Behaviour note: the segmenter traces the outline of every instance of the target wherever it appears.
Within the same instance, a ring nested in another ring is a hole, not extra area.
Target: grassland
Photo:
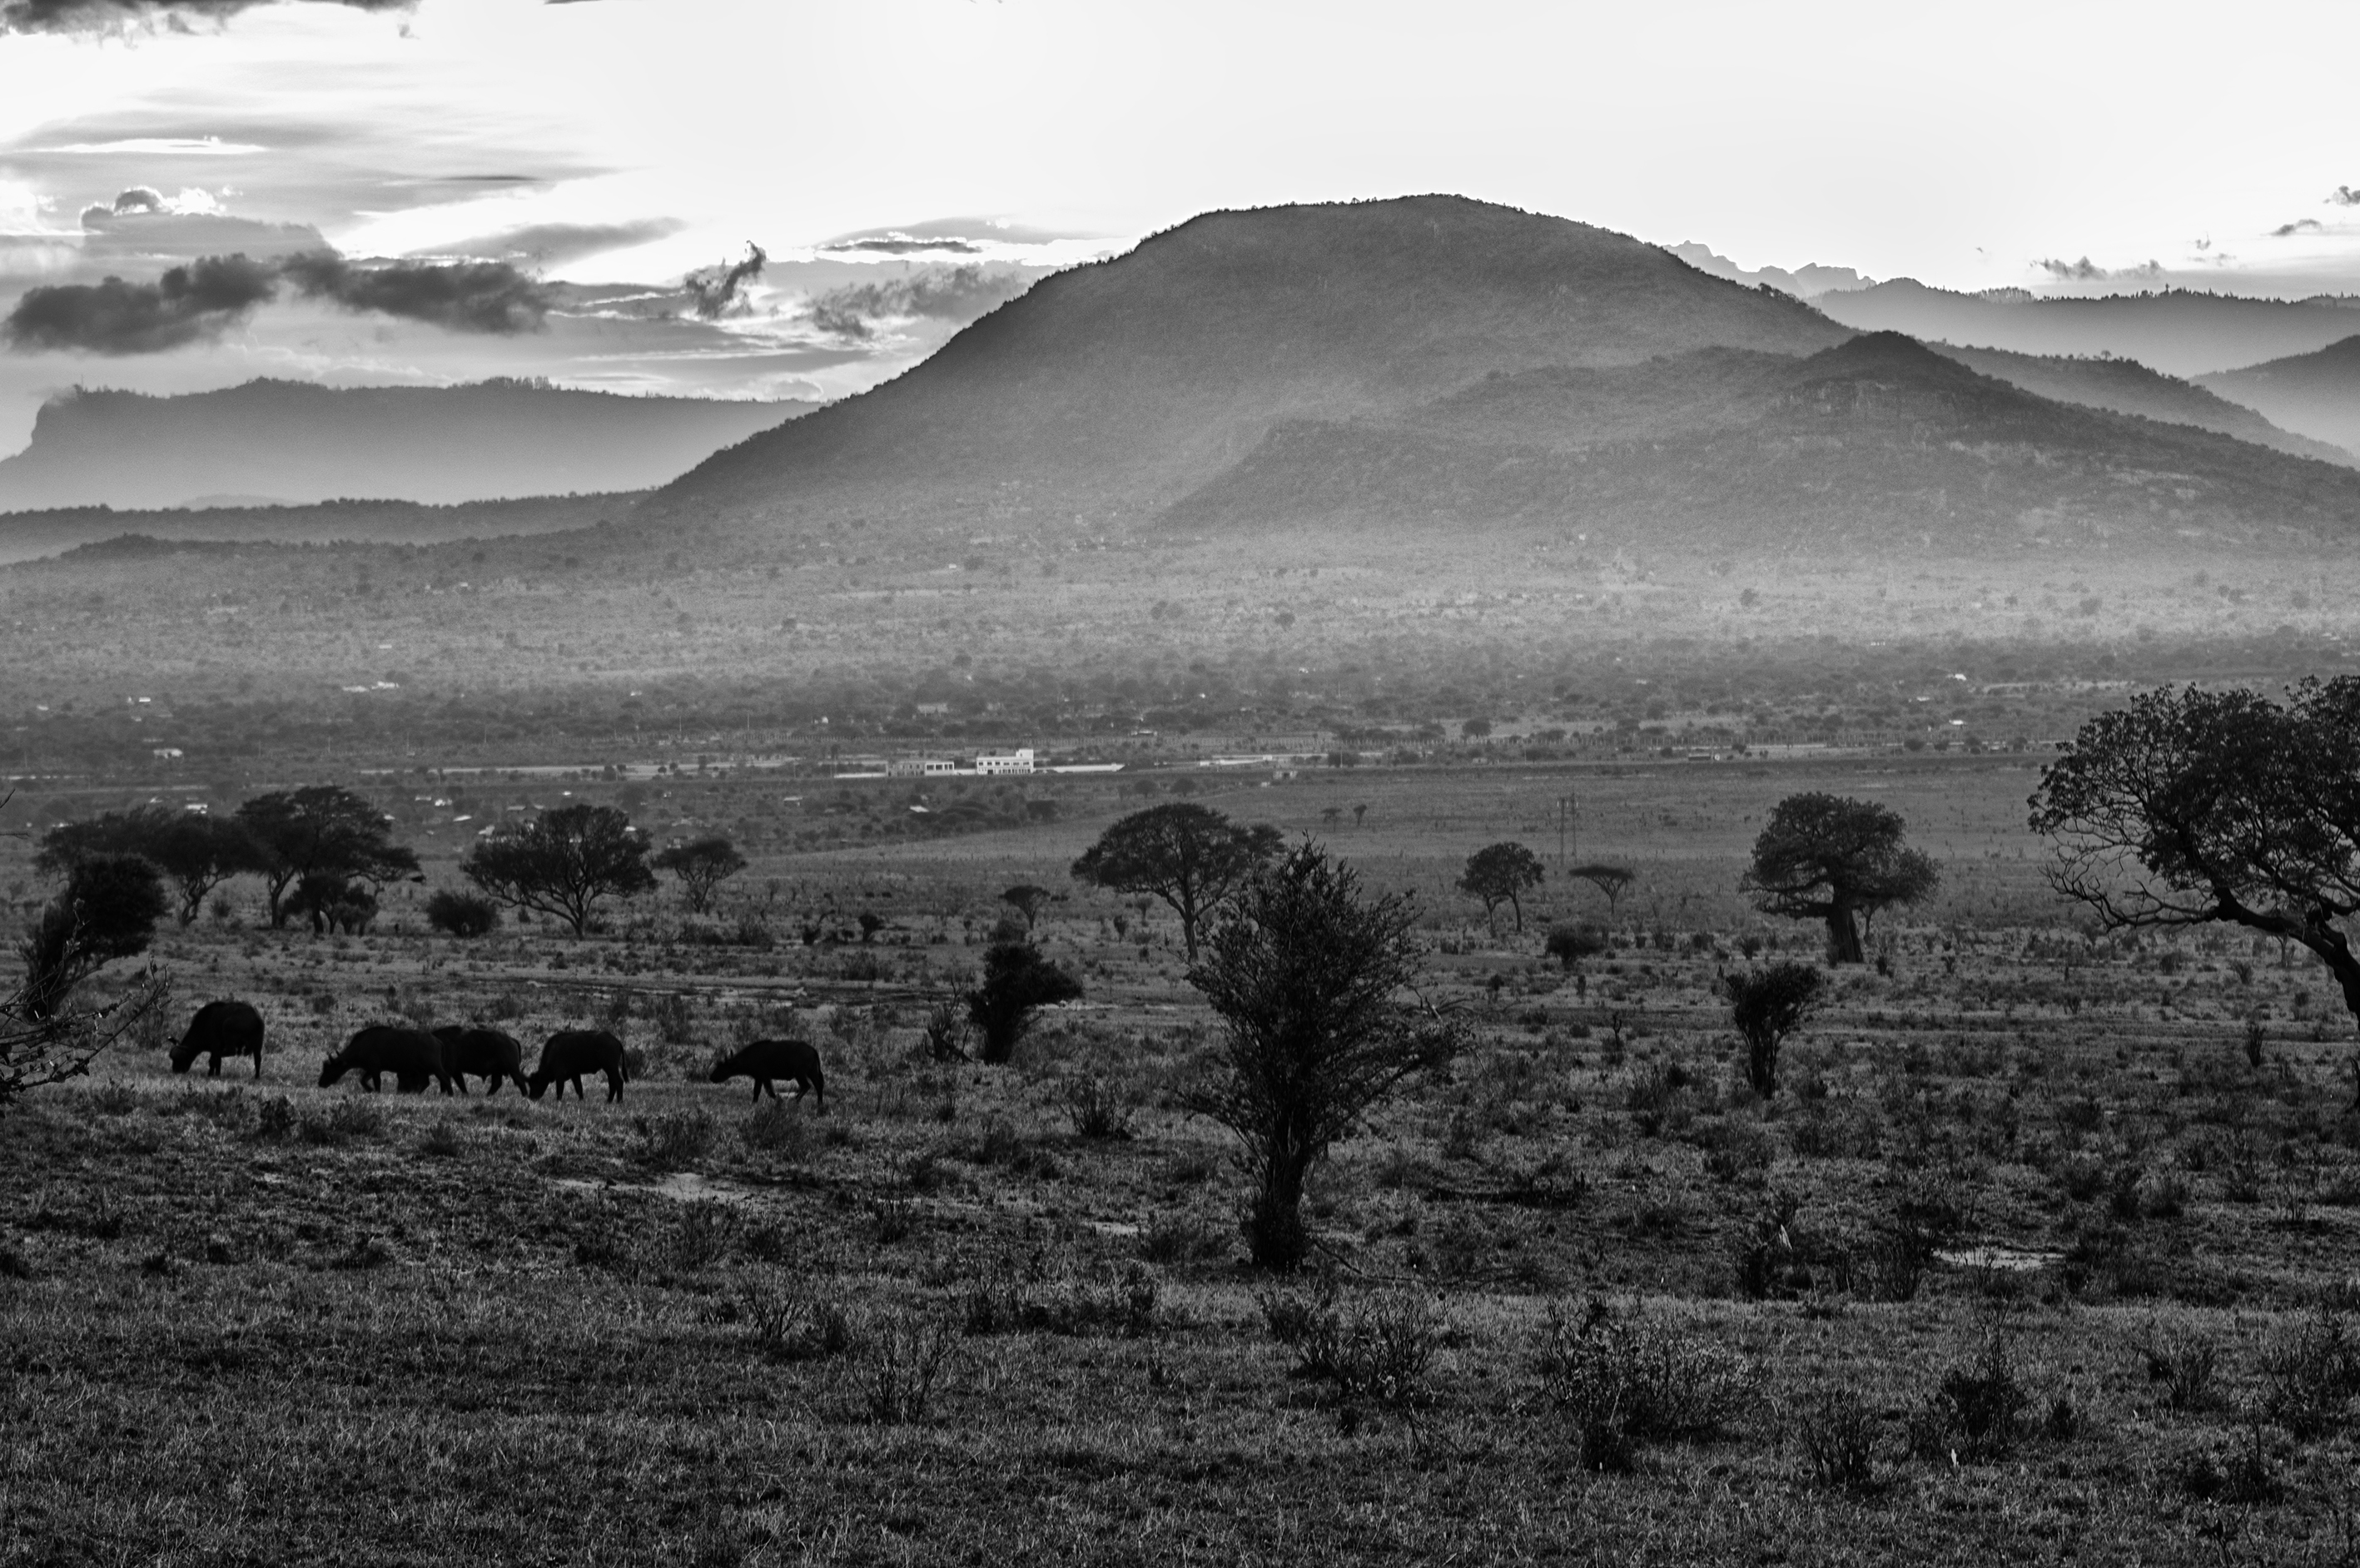
[[[1319,1267],[1283,1285],[1244,1270],[1224,1139],[1172,1105],[1209,1055],[1170,916],[1073,887],[1035,934],[1088,985],[1001,1070],[930,1056],[924,1012],[972,964],[1011,882],[1047,884],[1125,800],[1109,795],[1050,825],[817,855],[766,851],[709,921],[650,899],[581,942],[536,922],[472,943],[431,937],[398,900],[366,939],[257,930],[251,892],[160,943],[182,1014],[213,995],[256,1000],[274,1041],[262,1082],[172,1078],[151,1038],[0,1122],[0,1563],[1220,1562],[2345,1563],[2360,1539],[2350,1407],[2360,1384],[2360,1167],[2347,1024],[2321,975],[2239,936],[2139,942],[2092,936],[2048,897],[2020,816],[2031,773],[1994,758],[1967,763],[1328,774],[1213,798],[1232,814],[1323,835],[1381,887],[1415,888],[1430,909],[1431,981],[1477,1025],[1465,1058],[1384,1106],[1314,1184]],[[1745,1090],[1714,985],[1746,953],[1807,956],[1814,933],[1754,915],[1733,892],[1743,849],[1779,795],[1811,787],[1885,800],[1945,866],[1941,898],[1872,936],[1876,964],[1843,975],[1768,1104]],[[365,1020],[487,1019],[529,1040],[581,1020],[619,1028],[643,1069],[620,1105],[316,1090],[316,1056]],[[1538,955],[1548,917],[1607,915],[1588,887],[1552,887],[1520,935],[1491,932],[1448,883],[1468,850],[1505,836],[1554,851],[1555,800],[1580,800],[1579,855],[1633,863],[1642,879],[1613,913],[1616,949],[1568,975]],[[700,1081],[716,1048],[790,1027],[818,1040],[830,1070],[826,1118]],[[1619,1469],[1591,1442],[1601,1367],[1688,1401]],[[874,943],[800,938],[864,909],[888,919]]]

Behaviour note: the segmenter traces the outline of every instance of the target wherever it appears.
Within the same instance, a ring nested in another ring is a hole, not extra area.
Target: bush
[[[791,1103],[783,1103],[772,1098],[759,1105],[740,1127],[740,1139],[748,1151],[778,1154],[792,1160],[803,1157],[807,1140],[808,1123],[791,1108]]]
[[[2202,1408],[2211,1401],[2214,1377],[2218,1368],[2218,1347],[2212,1340],[2200,1334],[2164,1334],[2150,1321],[2136,1344],[2150,1385],[2162,1385],[2167,1407],[2176,1411],[2192,1411]]]
[[[2268,1347],[2261,1360],[2264,1381],[2263,1411],[2299,1441],[2310,1441],[2340,1428],[2347,1419],[2350,1404],[2360,1392],[2360,1350],[2341,1316],[2323,1308]]]
[[[1856,1391],[1845,1387],[1820,1391],[1788,1411],[1788,1427],[1802,1453],[1810,1478],[1819,1486],[1857,1491],[1870,1489],[1874,1484],[1875,1413]]]
[[[1309,1293],[1273,1290],[1259,1299],[1272,1337],[1297,1356],[1290,1376],[1328,1381],[1348,1397],[1365,1398],[1388,1406],[1405,1407],[1423,1400],[1426,1377],[1446,1326],[1424,1293],[1383,1292],[1343,1302],[1332,1279]]]
[[[770,1270],[749,1279],[741,1286],[741,1312],[754,1343],[767,1356],[785,1363],[828,1358],[852,1347],[853,1336],[849,1321],[840,1305],[820,1300],[810,1279]]]
[[[1583,923],[1561,923],[1551,927],[1546,939],[1545,951],[1547,956],[1558,960],[1563,969],[1569,973],[1580,959],[1593,956],[1605,951],[1608,945],[1608,935],[1601,925]]]
[[[454,937],[474,938],[491,933],[498,925],[498,906],[493,899],[478,894],[442,888],[427,899],[423,912],[431,929]]]
[[[1950,1368],[1911,1421],[1910,1449],[1918,1457],[1978,1461],[2005,1458],[2026,1435],[2032,1399],[2016,1374],[2004,1334],[1995,1324],[1973,1364]]]
[[[701,1109],[634,1120],[639,1142],[635,1156],[641,1162],[658,1170],[673,1171],[686,1169],[704,1157],[711,1146],[715,1129],[714,1119]]]
[[[1064,1106],[1075,1134],[1082,1138],[1095,1140],[1128,1140],[1132,1135],[1131,1121],[1131,1108],[1127,1099],[1098,1076],[1069,1080],[1063,1094]]]
[[[960,1331],[956,1323],[912,1312],[899,1312],[872,1323],[860,1336],[853,1380],[868,1418],[881,1424],[901,1424],[923,1420],[934,1397],[953,1371],[960,1350]]]
[[[1560,1302],[1551,1309],[1543,1367],[1548,1397],[1570,1424],[1579,1463],[1588,1470],[1631,1470],[1641,1450],[1650,1443],[1703,1439],[1715,1435],[1754,1400],[1760,1374],[1746,1358],[1709,1339],[1650,1320],[1617,1316],[1603,1301],[1592,1299],[1576,1321]]]

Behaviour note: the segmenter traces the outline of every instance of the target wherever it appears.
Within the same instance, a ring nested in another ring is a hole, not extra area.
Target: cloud
[[[2166,274],[2158,260],[2151,259],[2146,263],[2121,269],[2111,270],[2099,267],[2086,256],[2070,262],[2056,258],[2039,258],[2032,266],[2047,272],[2052,279],[2061,282],[2075,282],[2114,279],[2161,279]]]
[[[223,22],[248,9],[283,0],[0,0],[0,35],[42,33],[105,33],[161,26],[184,27],[191,21]],[[411,9],[416,0],[327,0],[348,8],[373,12]]]
[[[130,283],[113,276],[95,285],[43,286],[27,290],[0,326],[0,334],[18,351],[69,350],[114,355],[159,353],[215,337],[275,296],[275,271],[270,265],[238,256],[204,257],[189,266],[171,268],[153,284]]]
[[[245,156],[266,152],[270,149],[257,143],[225,142],[214,135],[202,137],[134,136],[98,142],[73,143],[28,150],[38,153],[74,155],[187,157],[214,157]]]
[[[864,253],[902,256],[923,252],[944,252],[956,254],[978,254],[981,247],[962,238],[921,239],[897,234],[884,236],[866,237],[830,244],[820,248],[828,253]]]
[[[2330,203],[2341,206],[2360,206],[2360,191],[2349,185],[2341,185],[2328,199]]]
[[[585,256],[641,245],[668,236],[685,226],[676,219],[661,218],[611,223],[546,223],[521,226],[433,248],[433,255],[530,260],[549,267]]]
[[[2325,225],[2316,220],[2306,218],[2283,224],[2271,231],[2272,237],[2287,237],[2302,233],[2323,232]]]
[[[842,286],[812,298],[808,307],[812,321],[824,331],[853,340],[868,339],[877,321],[922,317],[967,322],[1027,291],[1033,279],[1014,272],[989,272],[980,266],[968,265],[921,272],[880,282]]]
[[[216,198],[202,188],[184,188],[176,198],[167,198],[151,187],[138,186],[122,190],[110,204],[97,203],[84,209],[81,216],[84,230],[104,225],[105,220],[115,217],[151,215],[218,217],[225,215],[225,209]]]
[[[506,262],[467,262],[436,265],[406,262],[374,267],[359,267],[328,251],[289,257],[279,269],[303,297],[328,299],[348,310],[377,313],[422,321],[455,332],[510,335],[541,328],[552,300],[547,287]]]
[[[748,241],[748,256],[727,268],[707,268],[687,274],[683,285],[693,297],[694,313],[705,320],[718,320],[740,297],[744,286],[760,275],[769,258],[759,245]]]

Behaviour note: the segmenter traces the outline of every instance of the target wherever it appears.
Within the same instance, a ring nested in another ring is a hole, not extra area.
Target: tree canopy
[[[1075,879],[1122,892],[1152,895],[1169,905],[1180,918],[1187,956],[1195,962],[1203,921],[1281,850],[1284,839],[1277,829],[1267,824],[1238,825],[1217,811],[1195,802],[1172,801],[1137,811],[1112,823],[1070,869]]]
[[[2227,922],[2300,943],[2327,964],[2355,1018],[2360,1019],[2360,967],[2343,923],[2360,911],[2360,677],[2342,676],[2326,682],[2305,681],[2278,701],[2250,691],[2154,691],[2088,722],[2047,768],[2030,801],[2030,826],[2056,844],[2050,881],[2060,893],[2089,907],[2108,927],[2147,928]]]
[[[148,948],[155,923],[169,911],[159,873],[142,856],[120,854],[93,854],[75,861],[68,871],[64,887],[31,923],[18,949],[26,968],[19,994],[24,1016],[38,1023],[62,1015],[68,996],[79,982],[108,961],[137,955]]]
[[[623,812],[612,807],[582,802],[548,811],[529,826],[478,842],[460,868],[463,874],[489,895],[504,902],[565,920],[576,937],[585,933],[596,903],[606,896],[631,896],[653,887],[656,880],[646,861],[647,847]]]
[[[209,892],[234,875],[265,869],[264,857],[241,822],[148,802],[124,812],[109,812],[87,821],[60,824],[44,835],[36,861],[37,868],[55,874],[94,854],[133,854],[148,861],[171,882],[179,898],[179,920],[185,927],[196,919]]]
[[[1863,957],[1860,920],[1886,908],[1914,902],[1930,893],[1939,883],[1939,869],[1928,857],[1904,843],[1906,822],[1885,805],[1808,791],[1780,800],[1756,841],[1751,864],[1740,883],[1765,913],[1825,921],[1830,963],[1860,963]]]
[[[981,981],[965,995],[969,1018],[982,1040],[981,1060],[988,1064],[1009,1062],[1039,1008],[1078,999],[1084,995],[1082,985],[1068,971],[1044,957],[1026,941],[997,942],[987,950]]]
[[[373,887],[393,880],[421,876],[417,854],[389,839],[390,819],[372,802],[339,786],[311,786],[257,797],[241,805],[234,817],[254,844],[267,887],[268,916],[273,926],[283,926],[290,913],[284,898],[290,887],[316,877],[366,883]]]
[[[1746,1071],[1751,1087],[1766,1100],[1776,1093],[1778,1055],[1785,1039],[1807,1021],[1823,999],[1822,976],[1816,968],[1791,962],[1779,962],[1763,968],[1732,974],[1725,977],[1724,985],[1732,1006],[1732,1021],[1747,1045]]]
[[[1223,1038],[1214,1077],[1183,1094],[1183,1104],[1235,1133],[1256,1192],[1244,1222],[1252,1258],[1261,1266],[1292,1269],[1308,1246],[1298,1211],[1307,1173],[1376,1102],[1411,1073],[1442,1065],[1458,1051],[1459,1034],[1448,1020],[1413,999],[1421,953],[1413,931],[1419,912],[1405,895],[1365,898],[1353,870],[1308,843],[1256,877],[1239,895],[1188,976],[1223,1023]]]
[[[720,883],[743,872],[748,863],[726,836],[711,835],[668,846],[653,856],[653,868],[672,874],[680,883],[683,898],[692,912],[702,914],[707,911],[714,893]]]
[[[1563,874],[1569,879],[1589,881],[1609,899],[1610,916],[1615,911],[1621,895],[1636,878],[1636,872],[1630,868],[1607,863],[1589,863],[1570,868]]]
[[[1540,860],[1524,844],[1502,841],[1485,847],[1470,855],[1458,886],[1461,891],[1483,902],[1488,922],[1501,901],[1509,902],[1515,912],[1516,930],[1521,932],[1521,893],[1542,884],[1546,872]]]

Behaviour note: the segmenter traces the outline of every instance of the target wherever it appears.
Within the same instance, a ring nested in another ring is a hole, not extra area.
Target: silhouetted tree
[[[431,928],[462,939],[486,935],[497,928],[498,920],[497,906],[491,898],[479,895],[447,888],[435,891],[427,900],[423,911]]]
[[[1890,906],[1911,903],[1933,891],[1939,871],[1927,856],[1904,844],[1905,821],[1884,805],[1808,791],[1786,797],[1777,804],[1755,843],[1752,863],[1740,883],[1765,913],[1825,921],[1830,964],[1859,963],[1863,958],[1858,918]]]
[[[1568,878],[1588,881],[1608,898],[1611,920],[1615,913],[1621,894],[1635,881],[1635,872],[1628,867],[1604,863],[1590,863],[1571,868],[1565,873]]]
[[[367,884],[373,888],[398,878],[421,876],[416,853],[389,840],[390,819],[370,801],[339,786],[311,786],[292,791],[266,794],[244,802],[234,816],[255,845],[267,887],[268,917],[273,927],[283,926],[291,912],[285,905],[287,890],[310,877],[324,876]]]
[[[1196,958],[1201,922],[1279,852],[1284,841],[1278,830],[1266,824],[1240,826],[1210,807],[1174,800],[1119,819],[1071,867],[1076,879],[1123,892],[1150,894],[1169,905],[1180,917],[1186,953],[1192,963]]]
[[[708,910],[712,897],[720,883],[741,873],[749,864],[727,837],[713,835],[666,847],[652,858],[654,869],[671,873],[680,883],[683,898],[692,912],[702,914]]]
[[[1732,1021],[1747,1045],[1746,1072],[1754,1091],[1766,1099],[1775,1094],[1778,1057],[1784,1040],[1806,1021],[1820,1002],[1822,975],[1816,968],[1791,962],[1779,962],[1766,967],[1729,975],[1723,983],[1732,1005]]]
[[[149,802],[124,812],[108,812],[90,821],[60,824],[43,836],[36,868],[56,874],[92,854],[136,854],[150,862],[171,882],[179,897],[179,921],[185,926],[194,921],[212,890],[235,875],[264,870],[263,856],[244,827],[236,822]]]
[[[1540,859],[1520,844],[1503,841],[1482,848],[1470,856],[1459,884],[1460,890],[1483,902],[1488,923],[1492,920],[1498,902],[1510,902],[1515,913],[1516,930],[1521,932],[1521,892],[1540,886],[1546,875]]]
[[[1030,884],[1019,884],[1004,890],[1000,896],[1002,901],[1011,906],[1022,916],[1025,931],[1029,933],[1036,921],[1039,912],[1050,903],[1054,896],[1048,888]]]
[[[478,842],[460,869],[466,877],[496,899],[565,920],[577,938],[585,933],[596,902],[606,896],[629,897],[654,887],[655,877],[646,863],[647,846],[618,809],[584,802],[548,811],[529,826]]]
[[[1550,928],[1544,950],[1548,956],[1558,959],[1564,971],[1570,973],[1579,960],[1604,952],[1608,945],[1608,936],[1601,927],[1586,923],[1562,923]]]
[[[1312,1167],[1404,1078],[1447,1063],[1460,1043],[1448,1020],[1408,998],[1419,969],[1415,904],[1404,895],[1363,898],[1355,872],[1307,843],[1257,877],[1239,895],[1188,976],[1223,1022],[1219,1065],[1214,1078],[1184,1093],[1181,1103],[1230,1130],[1241,1143],[1241,1162],[1255,1187],[1244,1226],[1253,1261],[1263,1267],[1291,1270],[1304,1257],[1309,1242],[1298,1214],[1305,1182]]]
[[[983,1042],[979,1059],[986,1063],[1003,1063],[1010,1060],[1039,1008],[1077,999],[1084,994],[1081,983],[1062,967],[1040,954],[1028,942],[999,942],[987,950],[980,982],[965,994],[968,1018]]]
[[[75,861],[68,870],[64,887],[34,919],[17,949],[26,967],[19,995],[25,1016],[38,1024],[60,1017],[75,985],[105,963],[145,952],[156,924],[169,909],[159,873],[148,860],[135,855],[93,854]]]

